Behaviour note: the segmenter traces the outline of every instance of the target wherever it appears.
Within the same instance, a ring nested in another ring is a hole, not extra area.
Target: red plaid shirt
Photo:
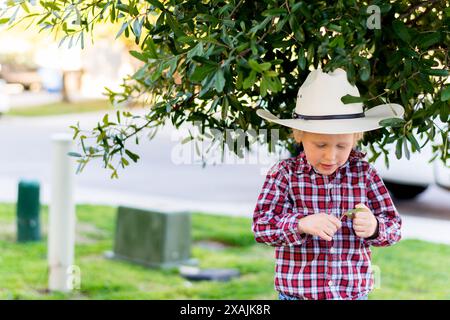
[[[280,161],[269,170],[254,212],[252,228],[256,241],[276,247],[275,289],[280,292],[303,299],[356,299],[367,294],[373,289],[374,281],[372,271],[370,246],[388,246],[400,241],[401,219],[383,182],[372,165],[363,159],[366,154],[352,149],[347,162],[328,177],[316,172],[306,159],[304,152],[297,156]],[[357,203],[364,203],[374,214],[378,221],[378,234],[370,240],[361,238],[354,233],[351,220],[346,217],[342,218],[342,226],[329,242],[307,234],[300,235],[297,230],[298,220],[310,214],[326,212],[339,218],[346,211],[354,208]]]

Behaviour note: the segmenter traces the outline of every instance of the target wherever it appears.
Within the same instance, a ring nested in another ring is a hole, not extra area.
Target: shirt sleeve
[[[371,165],[368,173],[367,188],[368,206],[372,211],[378,221],[378,233],[373,236],[369,239],[364,240],[367,244],[380,247],[393,245],[401,240],[401,218],[396,208],[384,183],[372,165]]]
[[[298,231],[298,220],[305,215],[296,211],[289,195],[289,183],[283,169],[275,166],[269,172],[266,177],[262,190],[258,198],[253,217],[252,231],[254,232],[255,240],[258,242],[273,246],[285,246],[300,245],[308,240],[308,235],[304,234],[300,235]]]

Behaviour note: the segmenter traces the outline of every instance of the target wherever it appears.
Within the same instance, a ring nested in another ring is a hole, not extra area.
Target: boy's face
[[[353,147],[354,141],[354,134],[320,134],[307,132],[303,132],[301,138],[307,160],[314,168],[318,172],[324,175],[330,175],[346,162]]]

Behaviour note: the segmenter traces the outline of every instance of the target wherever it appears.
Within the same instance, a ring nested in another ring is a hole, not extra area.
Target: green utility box
[[[149,267],[164,268],[173,267],[182,264],[189,263],[190,259],[191,239],[191,216],[189,212],[169,212],[151,211],[140,209],[120,206],[118,209],[114,248],[113,257],[119,259],[141,264]]]
[[[30,181],[20,180],[18,187],[17,214],[17,242],[39,241],[41,237],[40,232],[40,223],[39,219],[40,213],[40,184],[36,181]]]

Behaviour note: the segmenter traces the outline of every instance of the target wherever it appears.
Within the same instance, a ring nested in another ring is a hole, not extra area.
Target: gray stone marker
[[[191,249],[191,216],[189,212],[166,212],[146,210],[121,206],[118,209],[114,248],[112,258],[128,261],[154,268],[170,268],[182,265],[195,263],[194,259],[190,259]]]

